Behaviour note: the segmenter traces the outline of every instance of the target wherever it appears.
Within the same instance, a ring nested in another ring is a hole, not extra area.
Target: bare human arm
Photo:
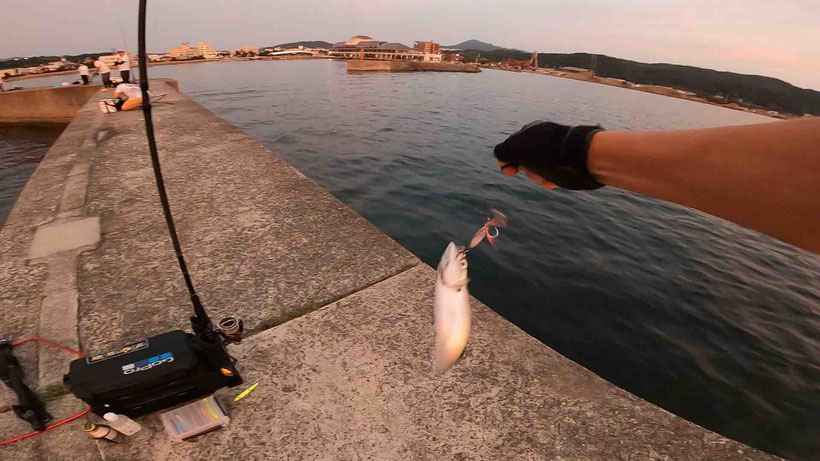
[[[592,134],[588,140],[585,164],[589,174],[599,183],[691,207],[761,232],[816,253],[820,253],[820,118],[809,118],[780,122],[706,129],[671,131],[640,131],[632,132],[602,131]],[[511,175],[521,170],[530,178],[549,188],[555,187],[548,174],[538,174],[539,168],[528,168],[527,162],[510,162],[501,158],[496,149],[504,174]]]

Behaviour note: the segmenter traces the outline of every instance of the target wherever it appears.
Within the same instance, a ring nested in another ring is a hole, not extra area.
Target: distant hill
[[[596,72],[597,76],[619,78],[636,83],[668,86],[691,91],[702,96],[724,95],[728,101],[744,102],[774,110],[799,115],[806,113],[820,116],[820,92],[797,87],[781,80],[769,77],[734,73],[696,67],[663,63],[644,63],[616,58],[598,54]],[[590,68],[591,55],[586,53],[561,54],[555,53],[541,53],[538,57],[539,67],[555,67],[568,66]]]
[[[276,47],[287,48],[295,48],[301,45],[307,48],[330,48],[333,44],[325,41],[300,41],[294,42],[280,44],[263,48],[272,48]]]
[[[442,48],[447,48],[465,50],[492,51],[497,50],[507,50],[508,48],[501,47],[474,39],[471,39],[455,45],[446,46],[442,46]]]
[[[728,102],[738,102],[796,115],[809,114],[820,115],[820,92],[814,90],[800,88],[778,79],[756,75],[748,75],[689,66],[661,63],[644,63],[602,55],[598,55],[596,72],[597,76],[623,79],[635,83],[669,86],[693,92],[703,97],[723,95]],[[538,66],[555,68],[567,66],[585,68],[591,68],[591,55],[587,53],[562,54],[558,53],[538,53]],[[465,57],[474,58],[480,53],[481,57],[494,61],[501,61],[506,59],[525,60],[530,58],[532,54],[520,50],[504,49],[487,50],[465,49],[460,53]]]

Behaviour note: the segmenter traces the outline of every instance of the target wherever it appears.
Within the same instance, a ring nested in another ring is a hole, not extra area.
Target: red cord
[[[74,349],[39,337],[28,337],[11,344],[15,347],[31,341],[35,341],[57,348],[67,351],[80,357],[84,357],[86,355],[80,351]]]
[[[91,410],[90,406],[82,411],[69,417],[59,421],[46,427],[43,431],[34,431],[15,437],[2,441],[0,441],[0,445],[6,445],[52,429],[81,417],[86,414]]]
[[[25,434],[1,441],[0,442],[0,446],[9,444],[49,430],[79,418],[88,413],[91,409],[90,406],[82,411],[57,422],[48,426],[42,431],[33,431]],[[84,357],[86,355],[80,351],[79,351],[57,343],[38,337],[29,337],[12,343],[12,346],[18,346],[31,341],[35,341],[57,348],[67,351],[80,357]]]

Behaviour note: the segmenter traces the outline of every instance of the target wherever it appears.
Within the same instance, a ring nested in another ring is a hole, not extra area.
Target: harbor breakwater
[[[350,60],[346,62],[348,72],[416,72],[420,71],[441,72],[453,72],[478,73],[482,70],[474,64],[428,62],[390,60]]]

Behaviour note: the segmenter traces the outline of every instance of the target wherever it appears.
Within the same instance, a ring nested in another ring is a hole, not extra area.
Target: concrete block
[[[84,205],[85,201],[88,178],[87,174],[79,173],[69,175],[66,180],[63,193],[60,204],[60,212],[79,209]],[[77,165],[75,164],[71,171],[76,170]]]
[[[87,246],[96,245],[100,239],[100,222],[98,217],[87,218],[67,221],[61,221],[38,227],[30,247],[28,259],[36,259],[64,251],[72,250]]]

